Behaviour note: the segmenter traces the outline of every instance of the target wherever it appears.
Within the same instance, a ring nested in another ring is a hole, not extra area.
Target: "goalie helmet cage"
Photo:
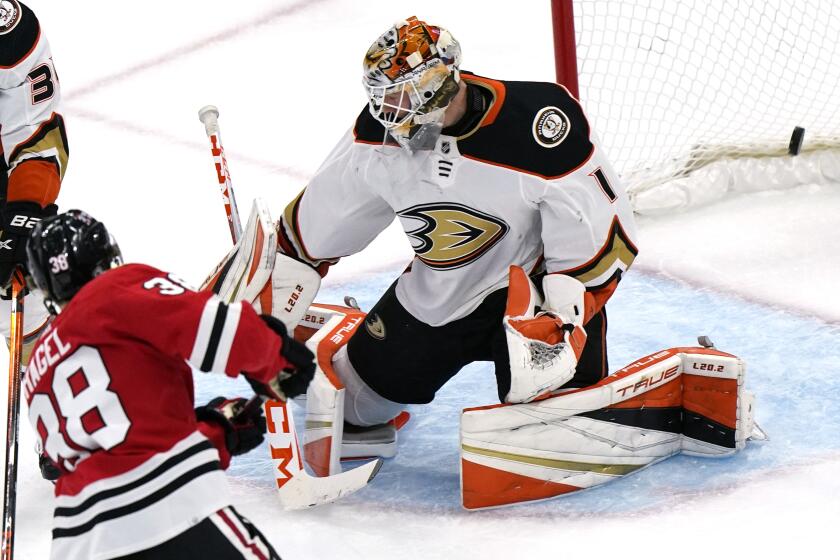
[[[642,214],[664,213],[716,200],[731,192],[749,192],[840,180],[840,17],[840,5],[830,0],[738,0],[551,0],[557,80],[580,98],[610,159],[624,179],[635,210]]]

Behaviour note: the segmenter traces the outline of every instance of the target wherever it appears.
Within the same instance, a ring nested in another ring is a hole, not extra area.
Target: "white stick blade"
[[[367,485],[377,474],[383,463],[383,459],[376,459],[356,468],[338,474],[325,477],[313,477],[302,471],[297,473],[285,484],[278,491],[278,497],[282,507],[286,509],[302,509],[333,502],[354,493]]]

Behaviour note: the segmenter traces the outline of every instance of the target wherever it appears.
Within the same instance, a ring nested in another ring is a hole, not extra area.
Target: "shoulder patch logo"
[[[21,18],[22,12],[20,6],[16,0],[0,0],[0,35],[1,35],[11,32],[18,24]]]
[[[533,134],[537,143],[546,148],[552,148],[560,144],[568,135],[570,128],[570,121],[566,114],[562,112],[559,108],[553,106],[549,106],[539,110],[533,122]]]
[[[460,204],[450,203],[434,203],[414,206],[398,213],[402,221],[406,233],[411,239],[413,248],[420,261],[431,268],[439,270],[455,269],[467,265],[481,257],[501,240],[509,230],[509,226],[501,219]],[[411,221],[419,221],[422,225],[411,230]]]
[[[378,340],[385,340],[385,326],[383,320],[376,314],[368,314],[364,323],[366,329],[370,336]]]

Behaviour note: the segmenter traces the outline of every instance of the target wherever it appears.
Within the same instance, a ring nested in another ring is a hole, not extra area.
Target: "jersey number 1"
[[[36,394],[31,401],[29,414],[38,430],[46,452],[55,461],[61,461],[62,466],[71,471],[75,469],[76,462],[88,456],[92,450],[101,449],[108,450],[123,442],[131,424],[116,393],[108,389],[111,379],[99,351],[91,346],[82,346],[55,367],[51,389],[55,400],[55,407],[48,394]]]
[[[598,184],[605,196],[609,199],[611,203],[616,201],[617,197],[602,168],[598,167],[596,170],[589,174]]]

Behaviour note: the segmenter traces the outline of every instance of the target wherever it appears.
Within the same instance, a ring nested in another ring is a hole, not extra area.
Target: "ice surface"
[[[483,558],[571,558],[618,555],[624,558],[704,558],[806,556],[833,544],[840,513],[840,420],[834,414],[840,401],[840,305],[835,280],[840,272],[840,237],[835,226],[840,204],[840,187],[808,187],[793,191],[744,195],[704,209],[640,222],[640,257],[610,304],[610,362],[613,370],[643,355],[670,346],[693,344],[698,334],[709,334],[719,347],[747,360],[749,388],[758,394],[757,418],[772,439],[722,461],[677,457],[610,485],[549,502],[485,512],[465,513],[458,505],[458,414],[461,408],[495,402],[493,374],[487,363],[466,367],[428,407],[412,407],[413,420],[400,432],[400,450],[368,488],[340,503],[305,512],[280,512],[274,499],[268,461],[262,449],[237,459],[229,471],[239,510],[261,526],[285,559]],[[209,102],[217,105],[239,204],[244,215],[253,196],[265,197],[275,214],[296,194],[364,104],[358,76],[362,52],[391,21],[412,15],[446,24],[463,44],[466,68],[499,78],[551,80],[553,76],[548,1],[460,3],[435,0],[376,3],[330,0],[224,2],[191,0],[163,5],[96,0],[82,3],[30,0],[50,38],[63,85],[71,160],[59,203],[84,208],[110,225],[129,259],[159,265],[197,283],[228,248],[229,240],[205,138],[195,112]],[[410,258],[410,247],[396,228],[389,229],[366,252],[343,260],[327,278],[319,301],[338,302],[348,293],[368,309]],[[23,422],[16,558],[26,560],[48,557],[52,487],[37,474],[31,429]],[[197,379],[198,400],[249,390],[241,381],[203,375]]]

